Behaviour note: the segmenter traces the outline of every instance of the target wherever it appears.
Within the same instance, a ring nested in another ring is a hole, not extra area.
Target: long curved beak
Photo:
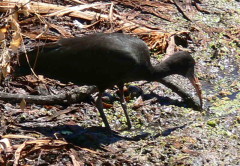
[[[202,108],[203,103],[202,98],[203,98],[202,95],[201,85],[198,79],[194,74],[195,73],[189,73],[188,72],[187,77],[190,81],[194,87],[196,91],[200,101],[200,107]]]

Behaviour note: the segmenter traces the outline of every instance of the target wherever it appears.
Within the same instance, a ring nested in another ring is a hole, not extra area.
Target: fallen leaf
[[[26,107],[26,103],[25,99],[22,99],[21,104],[20,102],[20,107],[23,112],[25,107]]]

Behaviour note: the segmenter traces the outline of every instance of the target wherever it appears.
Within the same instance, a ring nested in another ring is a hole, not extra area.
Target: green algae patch
[[[236,113],[236,114],[240,111],[239,107],[240,109],[240,93],[239,93],[235,96],[237,97],[233,100],[230,100],[230,99],[226,97],[219,99],[219,98],[214,102],[212,107],[210,109],[217,112],[215,113],[220,116],[223,115],[225,115],[231,113]]]
[[[207,123],[208,125],[212,127],[216,127],[219,123],[219,120],[209,120]]]

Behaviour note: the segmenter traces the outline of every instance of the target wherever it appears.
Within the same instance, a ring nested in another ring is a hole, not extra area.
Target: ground
[[[94,94],[80,103],[68,105],[64,104],[54,105],[21,104],[17,103],[0,102],[0,113],[1,117],[0,126],[0,164],[5,165],[114,165],[208,165],[240,165],[240,92],[239,72],[240,56],[239,33],[240,17],[240,2],[232,0],[223,0],[202,1],[203,8],[211,13],[198,12],[189,20],[180,12],[174,13],[171,19],[177,20],[175,22],[167,21],[132,7],[117,4],[116,10],[128,13],[137,13],[140,20],[144,18],[149,18],[149,24],[159,25],[168,32],[173,31],[179,32],[188,31],[187,44],[181,48],[193,51],[192,55],[196,61],[196,73],[202,85],[204,100],[203,111],[198,111],[193,109],[176,94],[158,82],[134,82],[126,84],[127,90],[133,89],[131,94],[128,98],[128,109],[133,126],[132,130],[126,130],[126,120],[119,102],[116,88],[108,89],[103,100],[114,105],[104,110],[114,133],[109,133],[102,128],[103,124],[98,112],[93,103]],[[11,80],[6,80],[1,87],[1,91],[6,92],[27,94],[30,92],[43,91],[47,89],[53,93],[59,94],[77,87],[76,85],[49,84],[44,86],[33,81],[27,83],[21,79],[11,77]],[[171,76],[174,83],[184,86],[189,94],[196,95],[189,82],[180,76]],[[70,17],[50,17],[51,22],[66,26]],[[158,61],[165,54],[152,49],[152,63]],[[81,32],[74,33],[76,29],[72,29],[71,34],[76,35]],[[66,111],[56,116],[57,112]]]

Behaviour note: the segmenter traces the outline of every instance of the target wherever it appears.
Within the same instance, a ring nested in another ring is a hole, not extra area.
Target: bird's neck
[[[170,75],[173,74],[169,67],[169,66],[162,62],[158,64],[154,66],[153,65],[151,77],[151,81],[157,81],[162,78]]]

